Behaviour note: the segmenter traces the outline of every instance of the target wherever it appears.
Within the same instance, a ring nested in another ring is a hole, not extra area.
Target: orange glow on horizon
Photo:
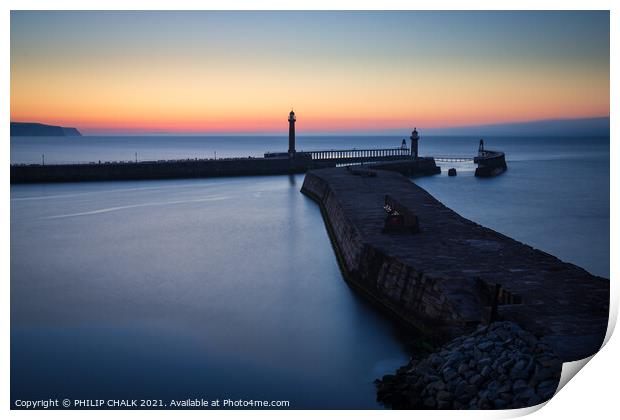
[[[366,74],[332,74],[321,78],[302,74],[294,80],[280,79],[278,73],[247,76],[240,82],[237,75],[220,74],[202,77],[202,85],[195,83],[199,76],[183,78],[176,76],[185,72],[178,68],[171,68],[158,74],[140,78],[131,71],[98,75],[57,71],[44,74],[12,73],[11,92],[11,120],[16,121],[31,121],[77,127],[83,131],[202,132],[259,132],[282,131],[286,124],[287,112],[293,105],[299,114],[299,132],[379,130],[415,126],[428,128],[541,120],[546,119],[609,116],[609,78],[592,80],[590,73],[568,77],[549,74],[524,75],[514,71],[506,71],[499,77],[497,73],[431,72],[422,71],[412,81],[410,74],[385,70],[385,74],[377,75],[377,83],[369,85]]]
[[[285,132],[287,113],[293,106],[298,114],[298,132],[336,132],[384,130],[415,126],[433,128],[542,120],[609,116],[610,95],[608,50],[604,34],[578,47],[566,38],[586,36],[571,30],[564,20],[558,21],[555,35],[537,41],[547,49],[537,55],[531,51],[537,47],[515,23],[513,33],[502,27],[486,35],[483,28],[473,31],[467,13],[463,14],[460,30],[471,39],[466,42],[437,22],[455,17],[439,15],[420,15],[418,25],[427,25],[435,38],[424,38],[424,33],[409,25],[392,26],[401,19],[415,19],[418,14],[373,15],[368,18],[382,29],[368,32],[364,15],[335,19],[316,17],[300,26],[291,23],[296,35],[291,41],[281,38],[278,28],[291,20],[275,16],[263,22],[254,15],[185,14],[172,20],[165,14],[84,14],[78,15],[96,27],[76,37],[76,15],[50,13],[30,24],[26,12],[11,27],[11,120],[36,122],[75,127],[84,132],[168,132],[191,133],[228,132]],[[505,23],[520,18],[531,30],[546,34],[545,24],[505,13]],[[317,28],[333,31],[334,37],[318,37]],[[490,23],[501,18],[491,14]],[[209,32],[211,26],[218,25],[217,31]],[[170,24],[168,32],[159,28]],[[595,46],[600,50],[591,58]],[[185,27],[194,24],[192,32]]]

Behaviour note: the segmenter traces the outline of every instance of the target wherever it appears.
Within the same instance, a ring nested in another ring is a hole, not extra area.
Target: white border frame
[[[10,161],[9,122],[10,121],[10,10],[341,10],[355,8],[364,10],[610,10],[610,111],[616,109],[619,99],[617,78],[613,76],[618,74],[618,27],[620,20],[620,2],[608,0],[576,1],[576,0],[505,0],[501,2],[491,0],[457,0],[428,1],[385,0],[380,1],[361,0],[348,2],[343,0],[264,0],[259,2],[250,0],[219,1],[175,0],[92,0],[87,2],[77,0],[6,0],[1,3],[0,37],[3,52],[0,71],[1,78],[0,125],[3,133],[0,149],[5,163],[1,167],[4,181],[2,185],[3,202],[1,205],[3,232],[6,239],[2,243],[1,259],[3,309],[1,317],[5,328],[0,349],[2,378],[0,384],[3,398],[0,400],[3,410],[9,411],[10,406],[10,186],[8,181]],[[94,418],[118,417],[168,418],[182,416],[204,419],[205,417],[231,418],[231,416],[250,415],[259,419],[287,419],[292,416],[310,419],[319,416],[329,415],[363,420],[378,417],[411,419],[413,417],[481,419],[515,417],[535,412],[536,418],[550,419],[559,417],[579,420],[587,416],[592,418],[609,418],[617,411],[615,404],[617,397],[613,384],[620,372],[618,358],[620,355],[618,339],[611,340],[580,374],[564,388],[540,411],[540,407],[509,411],[188,411],[181,413],[171,411],[10,411],[9,415],[16,418],[31,418],[32,417],[58,418],[83,418],[85,415]],[[611,264],[610,264],[611,299],[610,327],[605,341],[608,341],[618,315],[618,288],[614,281],[619,266],[616,260],[618,224],[613,216],[610,221],[611,243],[610,242]],[[618,132],[617,120],[611,111],[610,162],[611,163],[610,215],[620,214],[616,192],[619,171],[613,165],[618,149],[612,139]]]

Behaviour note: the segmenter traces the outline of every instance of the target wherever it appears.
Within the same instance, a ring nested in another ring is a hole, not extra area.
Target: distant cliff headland
[[[65,127],[41,124],[40,123],[18,122],[11,122],[10,131],[10,136],[81,136],[81,133],[76,128],[70,127]]]

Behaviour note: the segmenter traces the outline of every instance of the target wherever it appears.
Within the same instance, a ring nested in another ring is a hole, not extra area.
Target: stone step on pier
[[[445,339],[462,335],[491,320],[491,312],[495,312],[494,319],[518,322],[521,327],[537,335],[550,344],[562,361],[577,360],[593,354],[600,348],[607,328],[609,301],[609,280],[592,275],[583,269],[461,217],[404,176],[392,171],[373,170],[373,176],[347,171],[344,167],[312,171],[306,174],[302,191],[319,203],[342,268],[349,283],[401,320],[432,336]],[[383,207],[386,194],[394,198],[418,217],[420,231],[416,233],[383,233],[386,214]]]

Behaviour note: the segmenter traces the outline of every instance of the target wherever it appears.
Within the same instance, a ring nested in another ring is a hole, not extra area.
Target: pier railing
[[[401,158],[410,156],[410,149],[406,148],[402,148],[365,149],[327,150],[302,152],[305,153],[310,154],[313,160],[331,160],[354,159],[362,159],[369,158],[373,159],[378,158]]]

